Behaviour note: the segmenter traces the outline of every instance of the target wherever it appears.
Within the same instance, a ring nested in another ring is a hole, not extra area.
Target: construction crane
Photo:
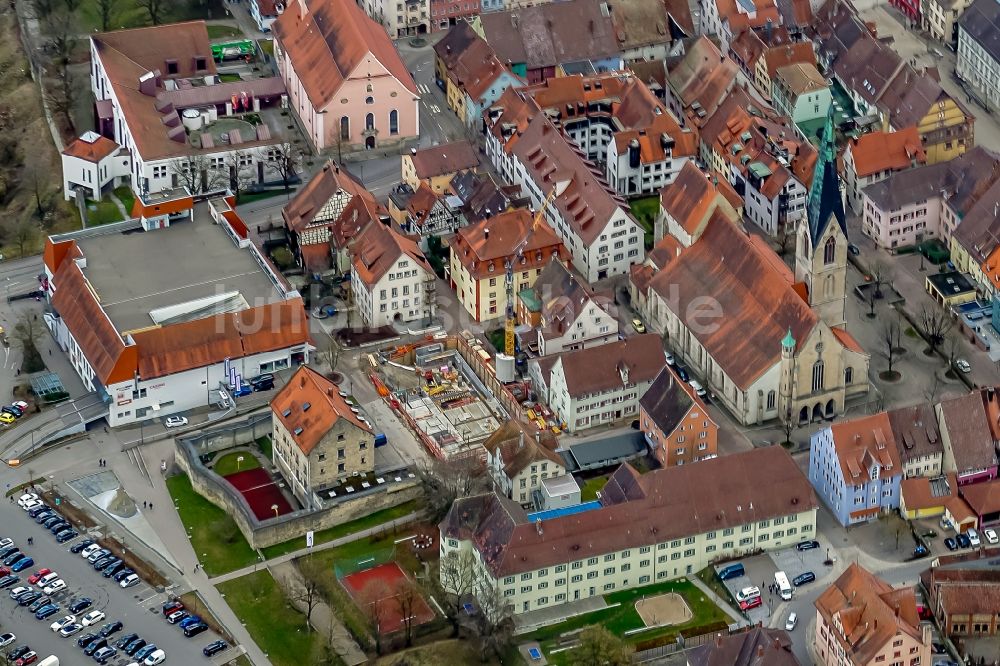
[[[505,333],[505,355],[513,357],[515,353],[515,319],[514,296],[514,265],[516,257],[520,257],[532,234],[542,220],[548,206],[558,193],[554,186],[543,202],[526,235],[507,258],[505,264],[506,273],[505,277],[506,297],[507,301],[506,308]]]

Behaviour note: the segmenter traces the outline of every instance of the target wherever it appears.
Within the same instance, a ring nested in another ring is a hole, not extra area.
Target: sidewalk
[[[317,545],[311,549],[307,547],[264,561],[265,566],[277,566],[309,554],[311,552],[320,552],[371,536],[385,531],[387,524],[397,526],[413,522],[424,515],[418,512],[412,512],[389,523],[380,525],[367,529]],[[251,565],[241,569],[216,576],[209,581],[213,586],[254,573],[259,565]]]
[[[733,620],[738,626],[742,627],[746,626],[750,623],[735,611],[727,601],[722,599],[702,581],[695,575],[689,575],[686,579],[698,588]]]

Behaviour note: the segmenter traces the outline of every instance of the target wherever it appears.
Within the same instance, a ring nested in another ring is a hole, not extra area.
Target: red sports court
[[[365,606],[378,601],[378,624],[380,633],[389,634],[404,629],[403,618],[395,598],[398,589],[408,578],[396,562],[391,562],[345,576],[341,581],[358,605],[367,612]],[[422,596],[419,596],[413,605],[413,626],[427,623],[434,619],[435,615]],[[377,599],[370,598],[370,592],[365,592],[367,586],[374,580],[380,580],[386,585],[382,589],[382,595]]]
[[[293,511],[274,480],[267,471],[261,468],[239,472],[223,477],[242,494],[258,519],[262,521],[276,516],[272,506],[277,505],[277,514],[282,515]]]

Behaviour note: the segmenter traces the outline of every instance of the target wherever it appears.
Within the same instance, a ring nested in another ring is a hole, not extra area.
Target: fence
[[[394,561],[395,553],[395,545],[378,549],[374,549],[355,560],[349,561],[337,561],[334,565],[334,571],[337,579],[341,581],[346,577],[356,573],[370,569]]]
[[[715,631],[689,637],[679,636],[677,642],[651,648],[633,653],[632,660],[635,663],[641,663],[664,657],[682,651],[695,648],[710,642],[723,633],[719,631]],[[728,631],[730,635],[738,632]]]

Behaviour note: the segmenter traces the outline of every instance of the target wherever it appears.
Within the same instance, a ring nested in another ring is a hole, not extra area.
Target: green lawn
[[[189,20],[222,18],[226,16],[223,0],[173,0],[159,5],[163,8],[159,23],[164,24]],[[139,27],[151,24],[148,13],[134,2],[119,2],[114,3],[109,26],[110,30]],[[103,30],[100,16],[98,0],[82,0],[76,13],[77,27],[81,33],[99,31]]]
[[[298,666],[304,663],[323,663],[324,642],[319,634],[309,630],[304,615],[291,606],[278,585],[268,571],[264,570],[219,585],[218,589],[225,597],[228,604],[272,663],[276,666]]]
[[[536,640],[541,644],[546,657],[552,664],[568,664],[571,657],[572,650],[551,655],[551,651],[565,634],[593,624],[600,624],[616,635],[633,644],[663,638],[673,641],[680,632],[692,635],[703,633],[703,628],[724,625],[729,621],[728,616],[695,586],[684,578],[648,586],[615,592],[603,597],[609,605],[619,603],[616,607],[602,610],[575,617],[558,624],[548,626],[530,634],[530,639]],[[684,624],[660,628],[625,636],[626,631],[643,627],[643,623],[634,606],[635,602],[644,596],[649,596],[673,592],[683,595],[693,614],[692,620]]]
[[[86,208],[87,220],[87,226],[92,227],[122,221],[122,215],[115,203],[108,198],[106,198],[101,201],[96,202],[88,199]]]
[[[262,39],[257,42],[261,50],[266,53],[273,58],[274,54],[274,50],[273,41],[269,39],[266,40]]]
[[[242,78],[239,74],[230,72],[218,74],[220,82],[224,83],[229,82],[237,82],[242,80]]]
[[[236,451],[225,455],[218,459],[214,464],[212,468],[215,473],[224,477],[237,472],[260,468],[261,464],[252,453],[245,451]],[[242,463],[238,460],[242,457]]]
[[[272,443],[269,437],[265,436],[257,439],[255,443],[258,448],[265,456],[269,460],[273,460],[273,456]]]
[[[420,509],[421,505],[416,499],[409,502],[373,513],[367,516],[314,533],[314,543],[317,545],[392,521]],[[267,560],[306,547],[305,536],[269,547],[261,550]],[[330,552],[340,553],[342,549],[351,550],[352,543],[331,550]],[[364,539],[356,543],[367,544],[368,540]],[[338,557],[344,557],[341,553]]]
[[[209,39],[213,40],[218,39],[236,37],[244,37],[242,31],[238,28],[234,26],[218,24],[206,25]]]
[[[581,501],[584,502],[594,500],[597,498],[597,492],[601,490],[607,481],[607,477],[602,475],[593,478],[586,481],[581,488]]]
[[[629,204],[633,215],[639,223],[644,229],[644,238],[647,249],[650,249],[653,245],[653,232],[655,219],[659,211],[659,196],[651,196],[632,200]]]
[[[206,573],[210,576],[214,576],[254,564],[257,558],[256,553],[252,550],[233,520],[221,509],[212,504],[193,490],[189,479],[184,473],[167,479],[166,483],[180,517],[189,535],[193,547]]]
[[[127,186],[120,186],[114,189],[114,193],[122,203],[129,214],[131,214],[135,198],[131,188]]]

